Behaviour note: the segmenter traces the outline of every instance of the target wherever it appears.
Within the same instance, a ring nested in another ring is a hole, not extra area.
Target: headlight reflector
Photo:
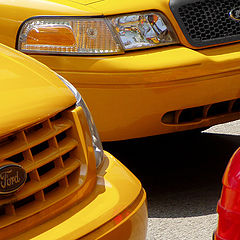
[[[118,54],[124,53],[124,51],[168,45],[178,43],[177,37],[171,25],[165,16],[159,12],[141,12],[130,14],[118,15],[110,17],[38,17],[25,21],[20,30],[17,46],[18,50],[28,53],[54,54],[77,55],[95,55]]]
[[[80,94],[73,85],[60,75],[58,73],[57,75],[72,92],[74,95],[76,99],[76,104],[77,108],[78,106],[82,107],[83,111],[84,111],[92,138],[92,143],[94,151],[96,162],[96,167],[98,167],[101,163],[103,159],[103,150],[102,143],[101,141],[97,130],[90,112],[86,104]]]
[[[111,22],[119,36],[124,49],[127,50],[145,48],[172,44],[177,43],[177,37],[167,19],[160,13],[135,13],[137,14],[122,15],[110,18]]]

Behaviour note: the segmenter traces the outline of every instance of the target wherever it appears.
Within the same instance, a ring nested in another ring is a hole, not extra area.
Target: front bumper
[[[198,121],[178,124],[166,124],[161,120],[166,113],[173,111],[181,111],[185,109],[194,108],[202,106],[206,108],[212,104],[233,100],[240,98],[240,69],[239,65],[240,55],[240,43],[216,48],[196,51],[182,46],[174,46],[142,51],[136,51],[123,55],[98,57],[68,56],[49,56],[37,55],[33,56],[63,76],[76,86],[88,104],[96,123],[103,141],[119,140],[160,134],[206,127],[240,118],[240,113],[217,114],[209,118],[204,117]]]
[[[91,240],[95,239],[104,240],[112,239],[131,240],[143,240],[146,238],[147,224],[147,217],[146,194],[142,188],[140,183],[134,175],[112,156],[108,153],[105,152],[105,156],[103,164],[102,163],[98,170],[97,183],[95,189],[90,195],[77,205],[68,210],[62,214],[12,239],[33,239],[37,240],[54,239],[74,239]]]

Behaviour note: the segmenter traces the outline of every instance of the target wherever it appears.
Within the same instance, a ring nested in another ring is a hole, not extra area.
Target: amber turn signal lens
[[[68,46],[72,46],[76,45],[76,41],[72,31],[71,29],[65,26],[40,26],[34,28],[30,30],[27,36],[26,43],[27,44],[47,45]]]

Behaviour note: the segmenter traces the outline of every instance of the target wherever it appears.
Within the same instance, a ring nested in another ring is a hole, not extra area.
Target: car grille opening
[[[32,155],[34,156],[42,152],[48,148],[49,148],[49,145],[47,141],[44,142],[32,148],[31,151]]]
[[[5,146],[3,145],[7,145],[14,142],[16,140],[16,136],[15,135],[13,136],[9,136],[1,139],[0,142],[0,147]]]
[[[51,121],[55,121],[61,118],[62,117],[62,113],[61,112],[57,114],[50,119]]]
[[[31,127],[25,131],[25,132],[27,136],[34,132],[36,132],[41,129],[43,128],[43,124],[41,123],[36,125],[35,125],[32,127]]]
[[[62,160],[65,161],[70,158],[70,153],[69,152],[63,155],[62,156]]]
[[[57,182],[53,184],[44,189],[44,194],[46,195],[56,189],[60,186],[58,182]]]
[[[5,215],[5,210],[4,206],[0,206],[0,217]]]
[[[172,11],[182,30],[185,36],[192,46],[201,47],[215,44],[219,44],[231,42],[240,40],[240,22],[235,20],[230,17],[230,12],[234,9],[240,7],[240,0],[200,0],[196,1],[188,0],[180,1],[182,0],[170,0],[170,6]]]
[[[208,110],[207,115],[207,116],[211,117],[212,116],[216,116],[221,114],[225,114],[228,113],[229,107],[229,102],[219,102],[221,103],[212,104]]]
[[[239,99],[235,101],[233,105],[232,110],[234,112],[239,112],[240,110],[240,99]]]
[[[23,152],[19,153],[8,158],[5,160],[13,161],[11,162],[19,163],[23,161],[24,159],[23,153],[21,153]]]
[[[55,168],[55,165],[53,161],[51,162],[50,162],[37,169],[38,173],[40,177],[50,171]]]
[[[234,100],[226,101],[212,104],[198,107],[182,109],[182,110],[171,111],[164,114],[162,118],[162,123],[167,124],[181,124],[199,122],[203,120],[203,119],[207,119],[213,117],[220,116],[218,117],[228,114],[232,114],[238,112],[240,113],[240,99],[236,99]]]
[[[29,182],[30,180],[31,182],[31,179],[29,175],[30,174],[27,174],[27,178],[26,179],[25,184]]]
[[[66,132],[64,132],[60,133],[60,134],[56,136],[57,141],[60,142],[67,137],[67,136]]]
[[[202,117],[203,107],[196,107],[198,108],[188,109],[184,109],[182,112],[179,117],[179,121],[180,123],[183,122],[188,122],[195,121],[201,118]]]
[[[14,203],[14,208],[17,209],[24,206],[25,205],[26,205],[34,201],[35,201],[35,199],[34,195],[31,195],[21,200]]]

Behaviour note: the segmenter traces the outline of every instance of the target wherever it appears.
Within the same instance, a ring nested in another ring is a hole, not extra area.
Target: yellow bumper
[[[36,240],[57,239],[65,239],[69,240],[73,239],[90,240],[97,239],[106,240],[110,239],[133,240],[144,240],[146,236],[147,224],[147,217],[146,194],[137,178],[110,154],[105,151],[105,158],[103,163],[98,170],[97,183],[95,189],[90,195],[77,205],[51,220],[20,235],[12,239],[32,239]]]
[[[75,57],[71,56],[49,56],[35,55],[34,57],[65,77],[76,86],[88,104],[96,123],[103,141],[117,140],[140,137],[211,126],[216,124],[238,119],[240,116],[239,112],[222,114],[182,124],[167,124],[162,121],[162,117],[168,112],[203,106],[207,107],[212,104],[236,99],[240,97],[240,68],[239,64],[240,56],[240,44],[234,44],[210,49],[206,49],[197,51],[180,46],[174,46],[142,51],[138,51],[116,56],[93,57],[79,56]]]

